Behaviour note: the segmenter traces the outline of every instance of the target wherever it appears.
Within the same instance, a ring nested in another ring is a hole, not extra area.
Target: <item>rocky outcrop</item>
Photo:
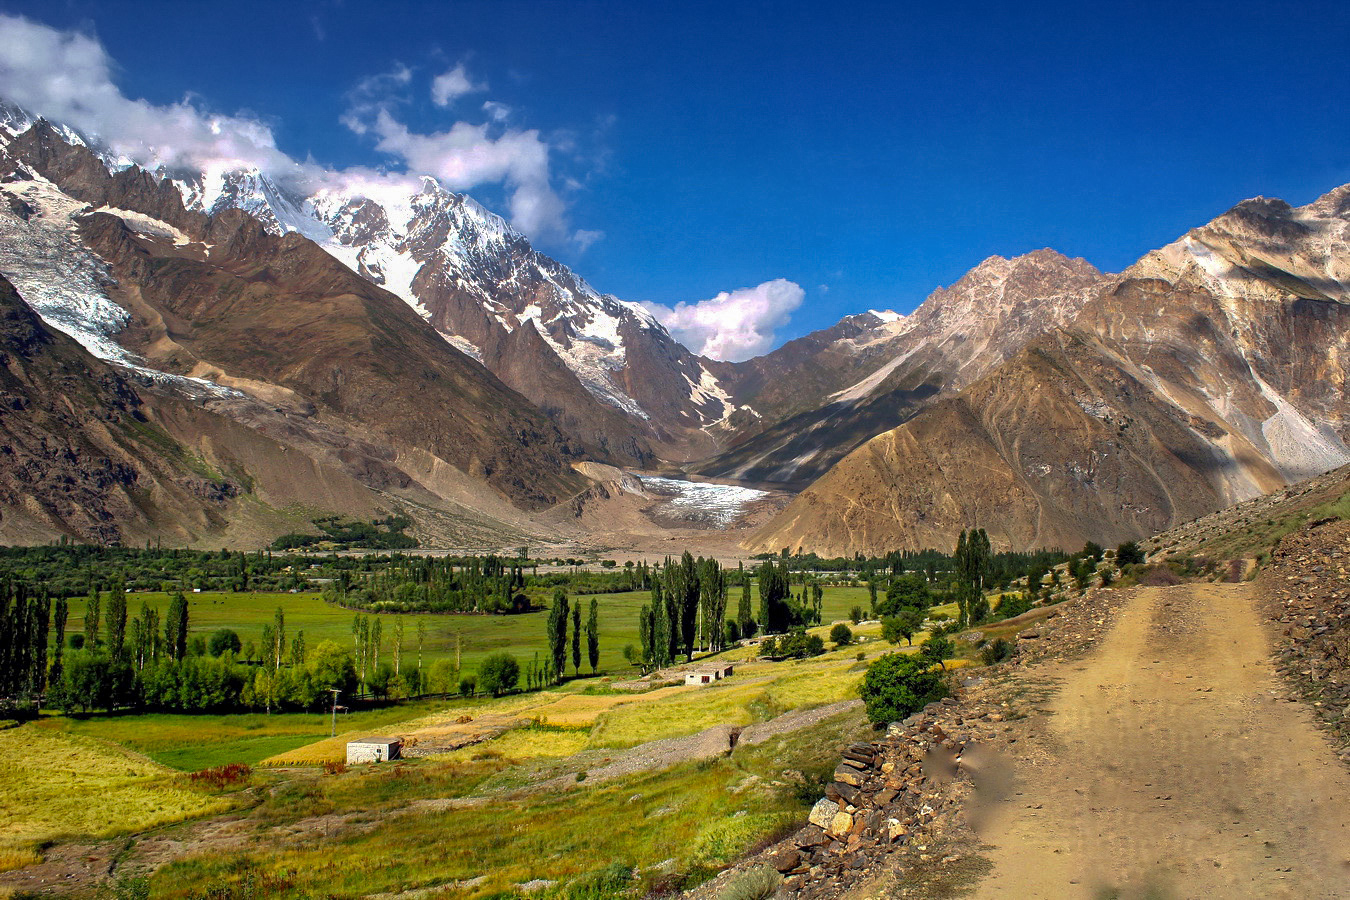
[[[1350,522],[1340,520],[1311,523],[1308,527],[1286,537],[1273,552],[1270,561],[1260,574],[1260,588],[1276,647],[1276,659],[1282,674],[1310,706],[1338,746],[1341,759],[1350,765],[1350,587]]]

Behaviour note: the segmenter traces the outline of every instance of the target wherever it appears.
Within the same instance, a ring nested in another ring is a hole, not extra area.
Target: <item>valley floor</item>
[[[1038,730],[1018,745],[1017,785],[979,837],[991,846],[992,873],[979,884],[977,896],[993,898],[1132,897],[1345,897],[1350,888],[1350,778],[1304,705],[1293,702],[1277,677],[1250,585],[1195,584],[1135,591],[1095,653],[1070,664]]]

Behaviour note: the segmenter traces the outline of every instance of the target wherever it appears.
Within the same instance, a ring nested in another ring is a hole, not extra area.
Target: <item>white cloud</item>
[[[349,108],[341,121],[355,133],[376,137],[376,148],[402,160],[407,170],[387,174],[366,169],[335,170],[296,161],[277,148],[272,127],[254,116],[214,114],[190,98],[164,106],[126,97],[112,79],[114,63],[96,37],[75,31],[61,31],[21,17],[0,15],[0,97],[99,139],[115,152],[151,169],[162,166],[215,173],[255,166],[282,183],[377,192],[408,184],[413,175],[430,174],[455,191],[496,184],[506,187],[511,223],[529,236],[562,239],[569,237],[565,204],[553,187],[548,144],[537,131],[512,129],[501,125],[508,108],[490,102],[483,110],[493,121],[479,125],[460,121],[444,132],[422,134],[411,131],[394,115],[415,74],[402,63],[362,81],[349,93]],[[470,81],[461,64],[433,81],[433,101],[450,103],[459,91],[484,89]],[[570,238],[584,245],[595,238],[580,231]]]
[[[196,166],[207,160],[234,161],[241,165],[258,165],[283,171],[295,168],[295,163],[277,148],[270,126],[254,118],[213,114],[200,109],[188,98],[163,107],[125,97],[111,79],[112,62],[97,38],[74,31],[59,31],[24,18],[0,15],[0,96],[48,118],[100,137],[112,150],[149,166]]]
[[[483,103],[482,109],[494,122],[503,123],[510,117],[512,110],[508,105],[495,101],[488,100]]]
[[[431,87],[431,96],[433,103],[440,107],[447,107],[460,97],[473,93],[485,91],[488,87],[486,83],[475,83],[469,78],[464,63],[460,62],[452,69],[434,78]]]
[[[785,325],[804,299],[804,290],[796,283],[779,278],[754,287],[719,293],[715,298],[691,304],[680,302],[673,308],[651,302],[643,304],[679,341],[696,353],[718,360],[741,361],[764,353],[772,348],[776,329]]]
[[[573,236],[573,239],[583,251],[589,248],[590,246],[604,237],[604,232],[599,230],[594,230],[578,229]]]

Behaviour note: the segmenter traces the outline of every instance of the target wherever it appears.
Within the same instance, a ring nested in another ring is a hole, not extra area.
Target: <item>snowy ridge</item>
[[[112,337],[128,323],[131,314],[106,295],[105,286],[113,281],[104,262],[86,248],[78,235],[74,218],[90,211],[88,206],[62,192],[47,180],[28,171],[31,180],[3,184],[0,191],[23,201],[34,211],[26,221],[0,205],[0,270],[30,306],[49,326],[70,336],[95,357],[128,370],[143,379],[176,389],[194,399],[243,396],[234,390],[204,379],[170,374],[144,366],[144,361],[119,345]],[[101,211],[117,214],[137,231],[178,242],[188,239],[173,227],[148,216],[104,207]]]
[[[621,328],[625,323],[664,334],[664,329],[641,305],[601,294],[565,267],[533,251],[524,236],[471,198],[448,191],[432,178],[408,179],[402,192],[385,183],[367,185],[370,196],[325,187],[305,199],[285,190],[256,169],[212,173],[200,180],[175,181],[188,206],[212,213],[234,206],[251,214],[273,233],[300,232],[362,276],[400,297],[426,320],[434,319],[421,273],[439,275],[424,281],[446,284],[471,297],[509,333],[532,319],[543,338],[593,396],[639,419],[649,419],[648,413],[623,389],[621,375],[627,361]],[[729,413],[729,396],[706,369],[700,381],[690,385],[689,396],[696,405],[719,399]],[[481,362],[483,351],[466,336],[441,327],[442,334],[453,346]]]

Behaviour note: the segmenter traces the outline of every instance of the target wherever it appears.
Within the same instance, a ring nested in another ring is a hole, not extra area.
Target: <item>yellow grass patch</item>
[[[838,666],[828,669],[806,672],[800,675],[780,679],[769,685],[768,694],[775,707],[788,709],[825,704],[858,697],[857,687],[863,675],[862,671],[849,671],[847,666]]]
[[[585,749],[589,740],[589,733],[586,729],[566,730],[555,730],[524,728],[510,731],[491,741],[432,756],[434,760],[452,762],[468,762],[488,751],[508,761],[515,762],[538,758],[558,758],[571,756]]]
[[[37,864],[41,861],[41,857],[34,849],[21,847],[6,847],[0,846],[0,872],[11,870]],[[0,893],[0,897],[6,896]]]
[[[544,724],[574,727],[593,725],[602,713],[615,707],[636,702],[643,703],[654,702],[675,694],[684,693],[691,689],[681,686],[671,686],[640,694],[584,695],[580,694],[568,695],[548,704],[532,710],[530,714]]]
[[[0,757],[7,761],[0,771],[0,842],[12,848],[68,834],[97,836],[124,831],[137,831],[227,809],[230,801],[204,795],[185,786],[171,770],[129,751],[80,736],[53,733],[26,726],[0,732]]]
[[[752,702],[765,699],[764,683],[754,682],[747,684],[726,684],[696,689],[649,702],[622,705],[602,714],[592,732],[591,747],[626,747],[664,738],[693,733],[719,724],[740,725],[749,724],[756,719],[750,708]]]
[[[285,766],[320,766],[330,762],[337,763],[346,761],[346,744],[350,741],[367,736],[367,732],[345,732],[334,737],[321,740],[262,760],[260,765],[272,767]]]

